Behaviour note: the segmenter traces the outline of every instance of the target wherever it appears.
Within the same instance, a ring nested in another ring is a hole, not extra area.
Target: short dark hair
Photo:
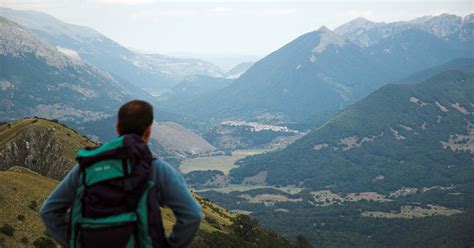
[[[128,102],[121,106],[118,112],[118,130],[120,135],[131,134],[136,134],[140,136],[143,136],[147,127],[149,127],[152,123],[154,118],[153,115],[153,109],[152,105],[145,101],[139,100],[133,100]]]

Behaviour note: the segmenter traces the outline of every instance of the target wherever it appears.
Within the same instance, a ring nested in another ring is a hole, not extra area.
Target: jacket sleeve
[[[176,222],[168,239],[169,242],[172,247],[187,247],[193,239],[199,227],[202,217],[201,207],[193,197],[188,188],[182,175],[166,162],[160,161],[155,161],[154,180],[156,184],[160,186],[159,190],[160,194],[160,204],[168,207],[172,210],[176,218]]]
[[[66,246],[67,242],[67,212],[74,200],[77,189],[79,185],[79,169],[77,164],[64,178],[43,204],[40,210],[40,215],[48,233],[62,246]]]

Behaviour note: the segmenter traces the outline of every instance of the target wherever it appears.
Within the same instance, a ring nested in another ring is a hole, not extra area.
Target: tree
[[[11,237],[11,235],[12,237],[15,231],[15,228],[9,224],[5,224],[0,228],[0,232],[6,235]]]
[[[259,229],[259,223],[256,219],[252,219],[251,216],[239,214],[235,219],[232,225],[231,226],[232,231],[239,237],[246,241],[250,242],[254,242],[257,240]]]
[[[300,234],[296,238],[296,245],[295,243],[296,248],[312,248],[312,246],[308,240],[307,241],[306,237]]]

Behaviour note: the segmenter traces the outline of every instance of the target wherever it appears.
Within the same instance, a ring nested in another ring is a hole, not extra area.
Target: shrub
[[[36,211],[38,206],[37,202],[33,200],[33,202],[32,200],[28,206],[29,208],[35,211]]]
[[[40,237],[34,241],[33,244],[35,248],[55,248],[57,247],[54,241],[51,239],[44,237]]]
[[[25,220],[25,216],[21,214],[19,214],[18,216],[17,214],[17,219],[21,221],[24,221]]]
[[[11,237],[11,235],[12,237],[15,231],[15,228],[12,226],[8,224],[4,224],[0,229],[0,232],[6,235]]]

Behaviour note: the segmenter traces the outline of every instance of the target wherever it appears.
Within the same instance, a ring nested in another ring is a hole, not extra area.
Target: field
[[[446,207],[428,204],[428,208],[423,208],[419,206],[405,206],[401,207],[400,212],[389,212],[369,211],[363,212],[361,215],[365,217],[388,218],[406,218],[404,219],[419,218],[437,215],[448,216],[463,213],[463,211],[459,210],[446,208]]]
[[[218,170],[223,172],[226,175],[228,175],[229,171],[236,166],[233,164],[238,160],[248,156],[254,155],[269,151],[269,149],[247,149],[245,150],[239,150],[233,151],[231,156],[218,156],[204,157],[200,157],[189,159],[184,160],[179,167],[180,171],[185,174],[194,171]]]
[[[197,190],[193,190],[196,192],[202,192],[213,191],[223,193],[228,193],[237,191],[242,192],[257,189],[275,189],[290,194],[296,194],[300,193],[303,189],[295,186],[288,186],[280,187],[261,185],[250,185],[234,184],[230,184],[225,187],[221,188],[209,188]]]

